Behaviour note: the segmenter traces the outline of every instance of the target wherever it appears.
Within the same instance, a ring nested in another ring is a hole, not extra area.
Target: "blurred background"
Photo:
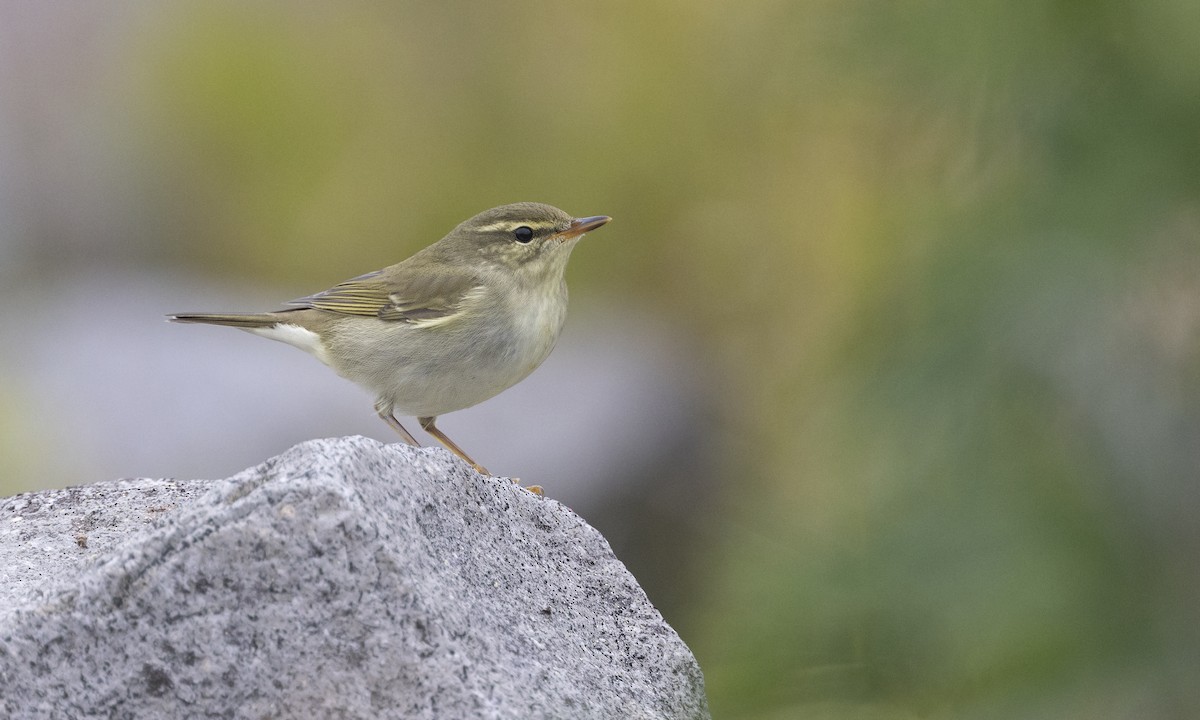
[[[224,328],[167,325],[169,311],[264,309],[404,258],[479,210],[528,199],[615,219],[574,251],[571,320],[554,356],[522,386],[439,424],[491,470],[541,484],[600,528],[701,662],[715,718],[1200,718],[1200,5],[1192,1],[781,2],[395,3],[192,0],[78,2],[0,0],[0,487],[3,494],[131,476],[224,477],[311,437],[362,434],[394,442],[367,395],[299,351]]]

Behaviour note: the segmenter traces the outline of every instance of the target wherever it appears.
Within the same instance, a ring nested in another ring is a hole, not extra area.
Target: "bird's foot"
[[[539,496],[544,496],[544,491],[541,485],[536,485],[522,486],[520,478],[509,478],[519,487]]]

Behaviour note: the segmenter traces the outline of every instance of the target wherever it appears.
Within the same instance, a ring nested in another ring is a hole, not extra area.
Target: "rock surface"
[[[654,608],[598,532],[554,500],[539,498],[505,480],[479,476],[441,450],[412,448],[357,437],[307,442],[225,481],[132,480],[16,496],[0,502],[0,712],[10,718],[226,717],[231,718],[708,718],[701,673],[689,650]]]

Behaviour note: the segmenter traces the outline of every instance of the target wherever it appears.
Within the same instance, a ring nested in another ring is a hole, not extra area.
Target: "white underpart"
[[[309,353],[326,365],[330,365],[329,357],[325,346],[317,334],[309,330],[294,324],[286,323],[278,323],[272,326],[260,328],[244,328],[249,332],[270,339],[285,343]]]

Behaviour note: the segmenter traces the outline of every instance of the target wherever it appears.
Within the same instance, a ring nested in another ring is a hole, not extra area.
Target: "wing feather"
[[[400,265],[366,274],[341,283],[325,291],[289,302],[289,306],[315,309],[347,315],[374,317],[387,321],[414,323],[435,320],[453,315],[472,292],[479,288],[479,281],[473,274],[457,272],[434,274],[410,270]]]

